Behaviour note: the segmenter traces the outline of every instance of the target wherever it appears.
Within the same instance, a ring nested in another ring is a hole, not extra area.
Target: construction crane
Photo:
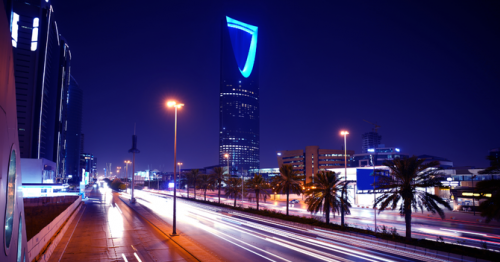
[[[374,130],[377,134],[378,132],[378,128],[380,128],[380,126],[376,124],[375,124],[363,119],[363,121],[364,121],[370,124],[374,125],[373,131]]]

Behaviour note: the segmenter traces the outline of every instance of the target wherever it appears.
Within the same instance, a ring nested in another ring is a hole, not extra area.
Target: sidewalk
[[[119,200],[117,196],[113,196],[110,192],[101,194],[97,188],[88,194],[88,198],[79,213],[75,214],[75,218],[48,261],[69,261],[73,262],[86,261],[198,261],[188,253],[158,231],[145,221],[141,219],[131,210]]]

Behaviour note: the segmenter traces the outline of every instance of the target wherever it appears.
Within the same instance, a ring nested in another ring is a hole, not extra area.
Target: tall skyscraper
[[[362,134],[362,153],[367,153],[369,148],[370,149],[378,148],[380,144],[381,146],[381,135],[380,135],[376,132],[372,132],[369,132]]]
[[[31,0],[26,1],[13,1],[12,45],[13,45],[18,121],[18,128],[21,156],[23,158],[44,158],[55,162],[54,156],[55,152],[54,145],[56,144],[55,137],[58,83],[57,79],[59,71],[59,38],[57,26],[53,18],[53,10],[51,5],[43,0]]]
[[[258,27],[238,21],[227,16],[222,22],[220,102],[219,164],[225,166],[229,165],[232,173],[246,173],[250,169],[260,169],[260,128],[258,66],[257,51]],[[224,154],[230,155],[227,159]]]
[[[56,164],[56,176],[61,177],[65,176],[67,117],[68,87],[70,83],[70,73],[71,53],[66,40],[59,34],[57,24],[54,18],[54,12],[51,4],[45,0],[13,0],[12,5],[12,28],[11,33],[14,61],[16,88],[18,128],[21,158],[46,159]]]
[[[81,181],[81,177],[79,175],[81,171],[80,166],[80,158],[81,146],[82,136],[81,132],[83,103],[83,93],[75,79],[71,76],[70,84],[68,89],[67,106],[67,120],[66,147],[65,154],[66,152],[65,173],[67,175],[71,175],[74,181]]]

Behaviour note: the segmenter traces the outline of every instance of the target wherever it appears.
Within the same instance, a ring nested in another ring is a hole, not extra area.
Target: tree
[[[213,175],[213,180],[214,180],[218,189],[218,201],[220,205],[220,201],[222,182],[223,182],[225,177],[224,173],[224,169],[221,167],[214,167],[212,177]]]
[[[342,201],[340,195],[345,185],[341,180],[339,176],[340,173],[336,173],[331,171],[322,171],[317,174],[313,183],[306,184],[309,189],[305,193],[307,198],[305,202],[308,206],[308,212],[314,213],[323,212],[325,216],[327,225],[330,221],[330,212],[332,210],[335,218],[335,213],[340,213],[342,204],[344,202],[344,212],[349,214],[351,205],[347,198]]]
[[[194,199],[196,199],[196,183],[199,178],[200,172],[199,174],[199,169],[192,169],[190,172],[191,184],[192,182],[194,193]]]
[[[269,194],[266,189],[270,188],[264,179],[261,174],[255,174],[254,177],[248,180],[247,183],[248,188],[254,191],[256,196],[257,210],[259,210],[259,201],[260,195],[261,193],[267,196],[269,196]]]
[[[198,188],[204,190],[204,201],[206,201],[206,193],[208,189],[213,190],[214,188],[215,183],[214,182],[213,176],[203,174],[199,176],[198,183]]]
[[[500,174],[500,158],[498,158],[494,156],[489,156],[485,159],[488,159],[490,162],[491,166],[477,173],[482,174]]]
[[[302,194],[302,188],[301,183],[302,177],[296,174],[294,170],[292,165],[283,165],[280,168],[280,176],[275,177],[273,184],[275,192],[281,192],[286,193],[287,198],[286,213],[287,217],[289,214],[289,193],[298,194]]]
[[[224,188],[226,197],[234,197],[234,207],[236,207],[236,201],[239,196],[241,196],[241,187],[242,180],[243,179],[230,177],[226,179],[226,187]]]
[[[382,195],[377,198],[374,204],[374,208],[380,203],[379,213],[388,208],[395,209],[399,206],[400,215],[405,217],[406,229],[406,240],[411,241],[411,218],[412,210],[418,211],[419,209],[423,212],[424,208],[434,214],[438,213],[443,220],[445,216],[443,210],[437,205],[439,204],[451,210],[450,205],[438,196],[430,194],[421,189],[429,187],[437,187],[441,186],[441,179],[444,175],[438,171],[439,162],[436,160],[423,165],[424,159],[419,160],[415,155],[407,159],[394,158],[394,160],[384,162],[384,166],[388,167],[391,172],[391,176],[379,176],[378,180],[375,184],[376,190],[381,191]]]
[[[480,198],[486,198],[486,200],[479,205],[479,209],[482,217],[486,217],[486,223],[490,222],[494,219],[500,221],[500,180],[486,180],[476,183],[476,190],[481,194]],[[488,198],[487,194],[491,194]]]

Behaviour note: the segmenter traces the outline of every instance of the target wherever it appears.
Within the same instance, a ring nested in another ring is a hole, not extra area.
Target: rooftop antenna
[[[378,125],[363,119],[363,121],[364,121],[375,126],[374,127],[372,130],[376,133],[378,133],[378,128],[380,128],[380,126]]]

